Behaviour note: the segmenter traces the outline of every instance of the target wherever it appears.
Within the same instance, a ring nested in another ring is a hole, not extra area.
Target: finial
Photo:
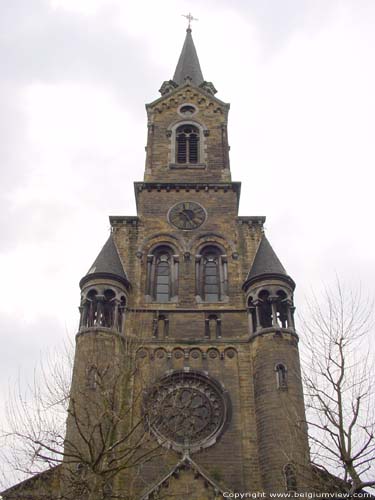
[[[199,19],[193,17],[191,13],[190,12],[186,15],[181,15],[184,17],[188,19],[188,26],[187,30],[190,30],[191,32],[191,22]]]

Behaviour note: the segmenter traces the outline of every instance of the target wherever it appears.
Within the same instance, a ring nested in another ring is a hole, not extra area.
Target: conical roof
[[[94,277],[108,277],[122,282],[128,285],[128,280],[119,256],[112,234],[111,234],[107,241],[87,273],[80,281],[80,286],[81,286]]]
[[[191,33],[191,29],[188,27],[185,40],[178,62],[174,75],[173,81],[179,85],[186,83],[186,78],[189,78],[194,85],[198,86],[204,82],[204,80],[199,61]]]
[[[263,276],[282,277],[294,284],[293,280],[288,275],[286,271],[265,235],[264,234],[261,240],[251,268],[245,282],[244,286],[257,279]]]

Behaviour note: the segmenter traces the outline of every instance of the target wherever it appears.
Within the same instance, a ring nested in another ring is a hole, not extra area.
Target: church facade
[[[214,85],[204,80],[189,26],[173,79],[162,83],[161,97],[146,106],[148,131],[144,180],[134,184],[137,209],[136,216],[110,216],[111,234],[89,271],[81,280],[80,324],[77,340],[64,462],[59,468],[59,480],[47,488],[59,490],[57,498],[78,498],[77,485],[87,477],[92,488],[78,495],[84,498],[160,499],[165,498],[200,500],[230,497],[233,492],[288,492],[308,490],[311,485],[309,452],[293,301],[295,283],[285,270],[264,233],[265,216],[238,216],[241,184],[231,180],[227,126],[229,105],[217,98]]]

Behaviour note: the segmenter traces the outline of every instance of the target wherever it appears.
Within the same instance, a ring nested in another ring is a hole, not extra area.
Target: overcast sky
[[[291,277],[297,282],[296,306],[302,305],[305,295],[340,276],[351,287],[360,284],[371,295],[375,294],[374,220],[375,8],[374,0],[192,0],[186,1],[104,0],[3,0],[0,4],[0,162],[1,174],[0,197],[0,273],[1,277],[0,326],[2,342],[0,389],[4,391],[20,372],[27,377],[43,353],[59,345],[64,336],[74,337],[78,325],[79,283],[109,235],[108,215],[135,215],[133,182],[143,179],[146,136],[146,116],[144,104],[158,98],[161,83],[172,77],[185,36],[186,21],[181,15],[190,11],[200,20],[193,25],[193,35],[205,79],[214,83],[220,100],[231,103],[229,127],[232,179],[243,183],[240,215],[267,215],[266,233]]]

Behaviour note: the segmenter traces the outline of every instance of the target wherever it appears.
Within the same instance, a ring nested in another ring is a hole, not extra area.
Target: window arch
[[[288,326],[288,309],[287,294],[282,290],[277,291],[276,312],[277,323],[283,328],[287,328]]]
[[[262,329],[263,328],[271,327],[273,323],[271,302],[270,301],[270,294],[267,290],[263,290],[258,294],[259,302],[259,318]]]
[[[287,492],[296,492],[297,490],[297,482],[296,473],[294,465],[289,463],[285,465],[283,470],[285,479],[286,487]]]
[[[168,338],[169,332],[169,320],[168,315],[163,313],[164,314],[157,314],[153,321],[153,336],[157,338],[159,337],[162,338]]]
[[[81,326],[86,327],[90,327],[96,325],[97,321],[97,297],[98,293],[96,289],[91,289],[87,294],[85,299],[83,301],[83,309],[81,315]]]
[[[87,387],[92,390],[94,390],[97,388],[98,380],[98,370],[96,366],[92,364],[87,370]]]
[[[170,264],[171,256],[168,251],[162,251],[156,256],[155,271],[155,288],[154,292],[155,296],[155,300],[158,302],[168,302],[170,298],[171,294],[171,273]]]
[[[176,164],[199,164],[199,147],[200,135],[198,127],[194,125],[189,124],[185,124],[178,127],[176,131]]]
[[[210,302],[215,302],[219,300],[220,296],[220,278],[219,259],[219,255],[216,249],[213,248],[206,251],[203,257],[203,297],[205,301]]]
[[[253,296],[250,296],[247,303],[248,313],[249,329],[251,334],[255,334],[257,327],[256,306],[253,300]]]
[[[209,339],[214,338],[221,338],[221,319],[218,315],[214,314],[210,314],[206,316],[205,323],[205,337]]]
[[[80,309],[81,313],[80,324],[80,328],[100,327],[111,328],[121,333],[123,329],[126,305],[126,297],[122,294],[119,298],[115,290],[108,287],[103,290],[91,289],[87,292],[83,293]]]
[[[174,254],[172,249],[166,245],[162,245],[154,249],[155,250],[148,257],[147,282],[147,286],[146,295],[156,302],[163,303],[169,302],[176,298],[177,292],[178,262],[178,256]]]
[[[103,326],[109,327],[115,325],[115,319],[116,301],[115,303],[116,295],[112,289],[108,289],[104,291],[103,299],[104,298],[103,302],[102,321]]]
[[[265,328],[286,329],[294,329],[294,325],[293,314],[294,310],[292,297],[288,294],[286,290],[280,289],[273,287],[263,288],[257,293],[248,296],[247,303],[249,322],[249,329],[251,334],[255,333],[259,330]]]
[[[288,384],[287,383],[287,367],[282,363],[278,363],[275,367],[277,388],[282,390],[283,389],[287,389]]]
[[[196,255],[196,291],[201,300],[208,302],[217,302],[225,299],[227,292],[227,259],[222,250],[216,246],[210,245],[203,248],[200,255]]]
[[[207,166],[207,146],[206,139],[210,133],[207,127],[202,123],[195,120],[195,117],[191,119],[192,113],[185,113],[182,118],[170,124],[166,131],[166,135],[170,140],[170,146],[168,156],[169,168],[174,169],[205,169]],[[180,109],[186,109],[183,105]]]

